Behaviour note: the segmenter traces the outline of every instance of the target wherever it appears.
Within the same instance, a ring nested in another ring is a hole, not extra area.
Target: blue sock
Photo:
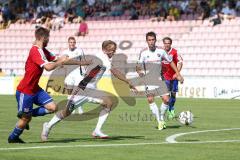
[[[169,111],[175,110],[174,109],[174,105],[176,101],[176,98],[174,97],[170,97],[169,102]]]
[[[22,133],[24,129],[23,129],[16,127],[15,127],[13,131],[9,136],[10,139],[14,139],[19,138],[19,137]]]
[[[42,106],[39,107],[32,110],[32,116],[35,117],[39,116],[43,116],[50,113],[47,109]]]

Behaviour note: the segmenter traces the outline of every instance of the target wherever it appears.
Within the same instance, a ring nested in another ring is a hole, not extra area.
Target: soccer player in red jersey
[[[53,54],[48,51],[45,47],[46,47],[49,41],[49,30],[41,27],[35,30],[35,42],[30,50],[29,55],[25,64],[25,74],[23,78],[17,87],[16,96],[18,107],[18,115],[19,119],[14,129],[8,138],[8,143],[24,143],[24,141],[19,138],[26,126],[31,121],[31,117],[42,116],[46,114],[54,112],[57,108],[56,104],[54,103],[52,98],[38,85],[39,80],[45,68],[48,72],[49,71],[53,70],[59,66],[63,65],[64,62],[68,61],[68,57],[64,55],[58,58]],[[33,109],[33,104],[40,106]]]
[[[166,60],[163,60],[162,63],[162,70],[166,85],[167,85],[168,89],[170,92],[169,107],[168,114],[168,118],[172,119],[173,118],[175,117],[174,105],[176,101],[176,92],[178,92],[178,81],[176,78],[176,74],[175,72],[170,65]],[[164,38],[163,39],[164,49],[165,49],[167,53],[173,57],[173,61],[177,67],[178,71],[180,72],[182,68],[183,62],[181,55],[179,55],[177,50],[171,47],[172,43],[172,39],[170,37],[166,37]]]

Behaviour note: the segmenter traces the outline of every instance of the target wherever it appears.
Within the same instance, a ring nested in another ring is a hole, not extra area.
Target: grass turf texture
[[[25,130],[21,138],[28,143],[24,144],[8,144],[7,139],[8,135],[12,130],[16,122],[16,102],[14,96],[0,96],[0,118],[0,159],[3,160],[23,159],[27,160],[34,159],[60,159],[64,160],[79,159],[99,159],[103,160],[108,159],[129,159],[133,160],[142,159],[163,159],[196,160],[209,159],[214,160],[239,159],[240,155],[240,142],[214,143],[206,143],[206,141],[217,141],[236,140],[240,141],[240,130],[234,130],[211,132],[207,132],[184,135],[176,138],[177,142],[188,142],[171,144],[165,142],[166,137],[179,133],[230,128],[240,128],[239,124],[240,120],[239,114],[240,100],[220,100],[198,99],[178,99],[176,105],[176,110],[178,113],[184,110],[191,110],[195,116],[194,123],[190,126],[183,126],[175,120],[167,121],[167,129],[162,131],[156,129],[157,124],[154,120],[145,99],[137,99],[137,104],[133,107],[128,106],[121,101],[116,109],[112,111],[107,121],[103,127],[103,131],[111,136],[112,138],[105,140],[91,138],[91,133],[97,123],[97,118],[87,121],[64,121],[58,124],[52,131],[49,137],[49,142],[43,144],[40,140],[40,135],[42,127],[42,123],[51,119],[53,115],[48,115],[43,117],[33,118],[30,124],[30,131]],[[83,108],[85,111],[94,106],[87,104]],[[60,101],[64,97],[54,97],[56,101]],[[10,150],[5,148],[25,148],[24,150],[18,149]],[[161,104],[161,99],[156,99],[158,106]],[[27,147],[40,147],[33,149],[25,149]],[[46,148],[52,146],[54,148]],[[151,143],[146,145],[145,143]]]

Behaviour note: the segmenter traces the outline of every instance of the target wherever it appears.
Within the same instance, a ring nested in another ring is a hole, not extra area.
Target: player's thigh
[[[178,92],[178,80],[173,80],[172,83],[172,88],[171,92],[175,93]]]
[[[173,90],[172,89],[172,85],[171,80],[165,80],[165,83],[169,91]]]
[[[42,89],[41,90],[37,92],[37,93],[34,97],[34,104],[35,104],[39,106],[43,106],[50,111],[52,111],[52,112],[57,110],[57,107],[55,103],[54,103],[52,98],[47,92]]]
[[[23,116],[29,117],[29,114],[31,118],[31,115],[33,107],[33,96],[31,95],[25,94],[18,91],[16,91],[16,97],[18,110],[18,114],[19,118]]]

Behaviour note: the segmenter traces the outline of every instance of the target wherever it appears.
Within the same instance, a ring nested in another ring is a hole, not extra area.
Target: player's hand
[[[176,78],[177,80],[177,76],[176,72],[173,76],[174,81]]]
[[[178,74],[176,78],[182,85],[184,81],[184,79],[180,74],[179,75]]]
[[[69,58],[69,57],[65,55],[64,55],[60,57],[59,56],[58,61],[62,64],[70,59]]]
[[[138,93],[138,90],[135,88],[136,87],[131,84],[129,84],[130,89],[136,94]]]

